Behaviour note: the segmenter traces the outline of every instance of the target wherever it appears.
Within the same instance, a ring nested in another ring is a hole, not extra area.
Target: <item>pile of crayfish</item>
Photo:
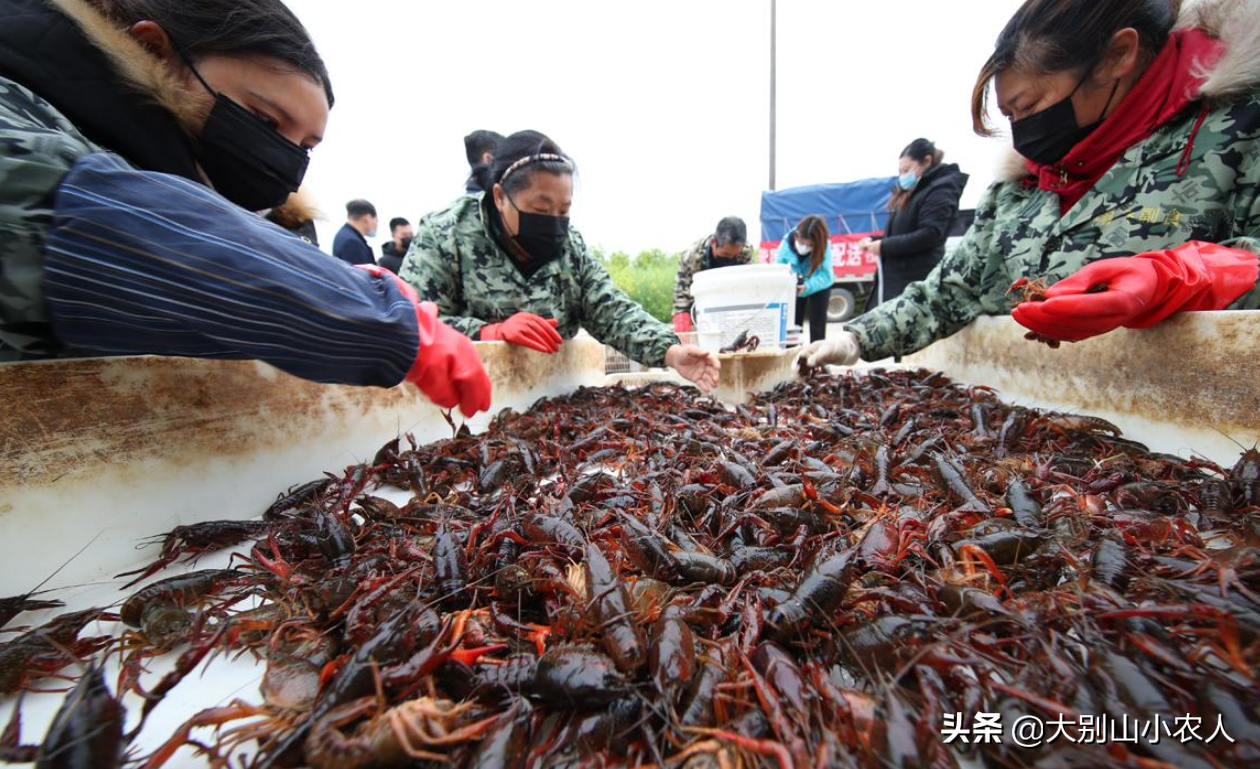
[[[91,712],[94,765],[160,767],[190,749],[209,766],[347,768],[441,765],[476,767],[646,766],[686,767],[1235,767],[1260,765],[1260,451],[1247,450],[1233,467],[1151,452],[1102,419],[1019,408],[935,374],[878,371],[795,381],[733,409],[675,385],[583,390],[498,416],[487,431],[423,445],[391,440],[371,461],[287,491],[258,518],[184,525],[163,536],[159,558],[133,577],[151,581],[115,609],[126,631],[121,638],[81,637],[91,613],[67,615],[0,645],[0,692],[11,694],[96,654],[120,655],[118,691],[142,694],[144,715],[215,654],[253,655],[266,667],[259,694],[196,713],[157,750],[137,756],[100,668],[89,664],[54,726]],[[1084,715],[1120,721],[1199,718],[1199,740],[1090,741],[1066,735],[1038,746],[1018,747],[1010,726],[1022,718],[1075,720]],[[1005,730],[992,739],[946,740],[943,727],[958,713],[967,725],[980,713],[997,714]],[[230,567],[159,576],[161,569],[234,547]],[[146,660],[179,650],[175,671],[145,688]],[[9,741],[0,756],[26,761],[58,749]],[[0,620],[12,621],[26,595]]]

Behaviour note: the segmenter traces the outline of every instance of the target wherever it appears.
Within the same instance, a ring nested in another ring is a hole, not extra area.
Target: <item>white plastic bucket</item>
[[[701,347],[714,351],[733,342],[739,334],[746,331],[749,336],[758,336],[762,347],[785,347],[789,320],[794,309],[796,281],[789,267],[781,264],[758,264],[705,270],[694,275],[691,291]]]

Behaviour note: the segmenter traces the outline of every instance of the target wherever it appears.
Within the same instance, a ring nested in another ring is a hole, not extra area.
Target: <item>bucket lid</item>
[[[693,286],[703,286],[710,283],[721,283],[732,280],[739,281],[757,281],[785,279],[795,282],[789,266],[784,264],[754,264],[710,269],[697,272],[693,278]]]

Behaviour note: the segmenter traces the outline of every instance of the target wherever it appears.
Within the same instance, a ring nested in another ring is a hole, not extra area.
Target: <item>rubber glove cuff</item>
[[[837,336],[812,343],[803,349],[797,360],[798,367],[809,369],[816,368],[826,365],[851,366],[861,360],[861,350],[859,341],[853,333],[848,331],[841,331]]]

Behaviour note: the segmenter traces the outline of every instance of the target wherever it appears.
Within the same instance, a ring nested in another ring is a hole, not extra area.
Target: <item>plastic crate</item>
[[[610,346],[605,345],[605,374],[622,374],[642,372],[650,369],[632,360],[623,353]],[[691,332],[677,334],[681,344],[698,345],[698,333]]]
[[[620,374],[631,373],[641,369],[642,367],[632,361],[623,353],[609,346],[605,346],[605,374]]]

